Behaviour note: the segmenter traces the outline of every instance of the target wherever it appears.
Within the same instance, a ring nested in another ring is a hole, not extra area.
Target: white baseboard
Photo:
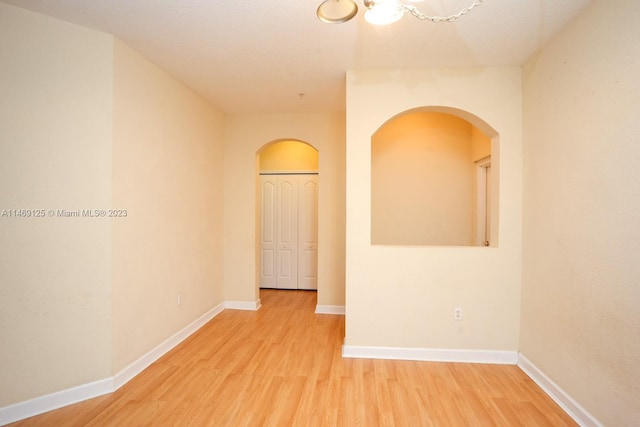
[[[501,364],[507,364],[516,365],[518,358],[518,353],[514,351],[471,350],[415,348],[381,347],[357,346],[352,346],[344,345],[342,351],[343,357],[354,358],[384,359],[447,362],[478,363]]]
[[[329,305],[317,305],[315,311],[316,314],[327,314],[344,315],[345,313],[345,306]]]
[[[188,337],[225,309],[226,305],[224,302],[211,309],[194,321],[112,377],[49,394],[12,405],[0,408],[0,427],[8,424],[66,406],[103,395],[114,392]]]
[[[225,301],[224,306],[227,309],[243,310],[256,311],[260,309],[261,305],[261,300],[259,299],[255,301]]]
[[[102,380],[85,384],[42,396],[12,405],[0,408],[0,426],[2,426],[27,418],[89,399],[113,392],[113,382],[112,378]]]
[[[179,344],[217,315],[223,311],[225,307],[224,301],[211,309],[194,321],[178,332],[119,372],[113,377],[114,391],[118,389],[128,382],[161,357]]]
[[[577,423],[583,427],[603,427],[603,424],[601,423],[580,405],[570,396],[523,355],[519,353],[517,365],[548,395]]]

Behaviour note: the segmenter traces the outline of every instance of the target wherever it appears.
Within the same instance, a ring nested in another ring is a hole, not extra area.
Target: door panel
[[[301,175],[299,178],[300,185],[299,215],[299,254],[298,289],[317,289],[317,200],[318,196],[317,191],[317,175]]]
[[[298,193],[297,176],[293,175],[284,175],[282,176],[277,176],[277,188],[276,197],[278,202],[277,223],[277,248],[278,268],[276,272],[276,287],[280,289],[297,289],[298,285],[297,280],[297,263],[298,247],[297,243],[298,219]]]
[[[261,264],[260,287],[271,288],[276,288],[276,242],[275,238],[276,220],[276,187],[277,183],[275,177],[271,176],[261,175],[260,177],[262,209],[261,212]]]

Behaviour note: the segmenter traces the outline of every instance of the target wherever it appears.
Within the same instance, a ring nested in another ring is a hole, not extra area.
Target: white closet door
[[[298,289],[317,289],[317,239],[318,235],[317,228],[317,202],[318,198],[317,187],[317,175],[299,175],[299,184],[298,243],[299,252],[298,259]]]
[[[317,289],[317,206],[318,194],[317,175],[260,175],[261,209],[261,247],[260,288],[293,289]]]
[[[276,200],[277,176],[261,175],[260,178],[261,200],[261,264],[260,287],[269,288],[276,288],[276,272],[277,262],[276,251],[277,247],[276,240],[276,225],[277,227],[276,209],[277,205]]]
[[[295,175],[278,175],[277,180],[276,201],[277,199],[276,216],[276,234],[277,250],[276,287],[279,289],[297,289],[298,285],[297,281],[298,277],[298,177]]]

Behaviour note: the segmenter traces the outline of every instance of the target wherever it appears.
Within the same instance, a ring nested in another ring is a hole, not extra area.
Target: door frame
[[[487,156],[475,162],[475,179],[476,183],[475,200],[474,231],[474,246],[490,246],[491,210],[491,185],[487,178],[491,176],[488,171],[491,167],[491,156]]]

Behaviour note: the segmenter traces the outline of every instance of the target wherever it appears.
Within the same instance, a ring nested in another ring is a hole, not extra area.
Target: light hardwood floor
[[[197,332],[116,392],[12,424],[18,426],[342,426],[573,426],[574,422],[516,366],[356,359],[341,358],[341,347],[344,336],[344,316],[315,314],[316,292],[261,290],[262,308],[257,312],[225,310]]]

